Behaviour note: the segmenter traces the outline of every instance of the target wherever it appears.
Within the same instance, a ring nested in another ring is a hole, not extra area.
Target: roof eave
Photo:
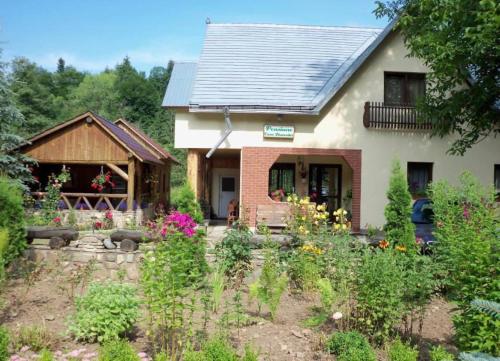
[[[232,113],[257,114],[278,114],[301,115],[318,115],[319,111],[312,107],[306,107],[294,106],[290,107],[280,106],[244,105],[237,106],[233,105],[217,105],[197,106],[191,105],[189,108],[189,112],[198,113],[222,113],[226,107]]]

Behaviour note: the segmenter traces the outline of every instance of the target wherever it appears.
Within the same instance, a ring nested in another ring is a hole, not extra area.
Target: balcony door
[[[309,194],[311,201],[320,204],[327,203],[327,209],[330,214],[335,210],[341,207],[341,196],[342,192],[341,187],[341,181],[342,177],[341,175],[342,169],[341,165],[325,164],[311,164],[309,168]]]

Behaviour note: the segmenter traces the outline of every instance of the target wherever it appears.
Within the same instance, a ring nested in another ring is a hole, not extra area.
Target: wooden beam
[[[187,180],[195,194],[195,197],[198,199],[200,195],[199,188],[199,184],[201,180],[200,177],[200,153],[196,150],[192,149],[188,149],[187,160]]]
[[[111,163],[106,163],[106,166],[109,168],[121,177],[126,181],[128,182],[128,178],[129,180],[127,173],[126,173],[120,168],[116,165]]]
[[[135,179],[135,160],[134,156],[129,158],[128,167],[128,172],[127,193],[127,210],[129,211],[133,210],[134,197]]]
[[[138,181],[137,186],[137,206],[140,207],[142,203],[142,186],[143,182],[142,175],[143,171],[142,168],[142,164],[143,163],[139,162],[137,164],[137,177]]]

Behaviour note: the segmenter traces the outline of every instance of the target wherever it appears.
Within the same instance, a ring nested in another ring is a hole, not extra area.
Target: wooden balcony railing
[[[74,209],[79,210],[126,210],[127,204],[126,202],[127,198],[127,194],[96,193],[80,193],[62,192],[61,195],[60,208]],[[47,192],[32,192],[32,196],[36,199],[43,199]]]
[[[419,121],[419,114],[414,106],[404,105],[387,105],[382,102],[365,102],[363,120],[364,126],[368,128],[383,129],[406,130],[426,130],[431,129],[431,123]]]

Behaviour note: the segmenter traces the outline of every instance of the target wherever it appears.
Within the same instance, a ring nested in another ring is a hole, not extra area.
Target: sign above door
[[[294,126],[288,125],[273,125],[266,124],[264,127],[263,134],[264,138],[293,139],[294,135]]]

